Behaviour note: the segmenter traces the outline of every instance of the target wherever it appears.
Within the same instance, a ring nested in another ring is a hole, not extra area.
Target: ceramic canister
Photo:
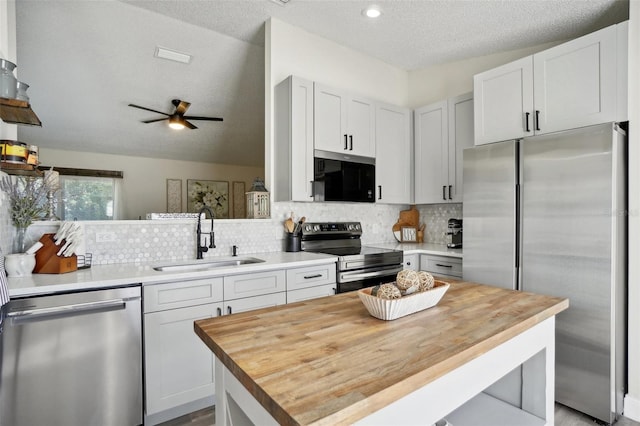
[[[11,62],[4,59],[0,58],[0,97],[11,99],[15,99],[17,92],[17,80],[13,73],[13,71],[17,66]]]
[[[13,140],[4,140],[0,140],[1,157],[0,157],[3,162],[17,164],[25,164],[27,161],[28,152],[27,150],[27,146],[25,143]]]
[[[10,254],[5,256],[5,267],[7,275],[13,277],[27,276],[31,275],[34,268],[36,264],[35,254],[18,253],[16,254]]]

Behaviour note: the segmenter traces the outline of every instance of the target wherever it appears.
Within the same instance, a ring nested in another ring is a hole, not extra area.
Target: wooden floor
[[[560,404],[555,404],[555,426],[592,426],[601,424],[590,417]],[[215,421],[214,408],[210,407],[190,414],[161,424],[160,426],[213,426]],[[624,417],[613,423],[617,426],[640,426],[640,422],[636,422]]]

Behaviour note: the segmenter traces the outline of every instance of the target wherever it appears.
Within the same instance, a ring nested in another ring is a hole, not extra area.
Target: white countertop
[[[303,267],[336,262],[337,257],[332,255],[304,252],[274,252],[270,253],[258,253],[239,257],[253,257],[265,260],[265,262],[234,266],[229,266],[197,271],[157,271],[152,268],[156,266],[174,264],[195,263],[197,260],[178,262],[129,263],[112,265],[95,265],[90,268],[62,274],[35,274],[25,277],[8,277],[9,294],[11,298],[75,291],[88,290],[120,286],[139,283],[146,285],[218,276],[251,273],[276,269],[287,268]],[[222,257],[210,257],[201,262],[224,259]]]
[[[391,249],[402,250],[406,254],[425,254],[446,256],[459,258],[463,258],[463,249],[459,248],[455,249],[449,248],[445,244],[423,243],[402,243],[399,242],[395,243],[378,243],[366,244],[367,246]]]

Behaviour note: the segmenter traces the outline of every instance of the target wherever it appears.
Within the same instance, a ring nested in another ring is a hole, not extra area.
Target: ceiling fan
[[[196,129],[198,128],[187,120],[223,121],[223,119],[218,117],[190,116],[186,116],[184,115],[191,104],[187,102],[177,99],[173,99],[172,102],[175,108],[174,112],[170,114],[134,104],[128,104],[128,106],[161,114],[167,117],[148,120],[143,120],[142,123],[151,123],[165,120],[169,120],[169,126],[174,129],[181,129],[185,127],[192,129]]]

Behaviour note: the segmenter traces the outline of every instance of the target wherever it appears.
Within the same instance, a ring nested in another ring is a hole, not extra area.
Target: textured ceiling
[[[407,70],[421,69],[435,64],[573,38],[627,18],[628,2],[612,0],[433,0],[379,0],[375,2],[384,13],[377,21],[366,20],[360,12],[370,1],[292,0],[284,7],[270,0],[84,0],[17,0],[18,77],[30,85],[31,102],[43,123],[43,128],[19,127],[19,139],[40,146],[82,151],[260,166],[264,165],[264,22],[271,16]],[[173,97],[192,102],[189,115],[222,116],[225,122],[194,122],[198,130],[171,131],[164,122],[143,124],[139,121],[156,118],[156,114],[127,107],[129,102],[170,113]],[[186,65],[152,57],[157,45],[193,54],[192,64]]]
[[[625,19],[628,14],[628,2],[612,0],[291,0],[284,7],[271,0],[124,0],[131,4],[226,34],[245,41],[260,45],[265,44],[261,24],[271,16],[407,70],[420,69],[434,64],[531,46],[554,41],[571,39]],[[383,11],[382,16],[376,20],[365,18],[361,12],[368,5],[376,5]]]

